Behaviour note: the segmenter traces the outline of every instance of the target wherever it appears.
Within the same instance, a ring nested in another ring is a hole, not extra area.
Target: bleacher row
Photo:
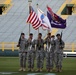
[[[7,0],[0,0],[0,4],[2,4]]]
[[[10,4],[12,0],[0,0],[0,6],[5,4],[6,5]]]

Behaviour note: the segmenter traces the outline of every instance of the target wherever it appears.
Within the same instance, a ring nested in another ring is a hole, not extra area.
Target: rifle
[[[62,31],[61,33],[60,44],[61,46],[62,44]]]
[[[20,42],[21,42],[21,34],[18,43],[17,47],[19,47],[20,46]],[[21,33],[22,34],[22,33]]]

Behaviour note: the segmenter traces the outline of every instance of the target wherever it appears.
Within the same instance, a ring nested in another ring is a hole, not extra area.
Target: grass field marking
[[[25,75],[57,75],[54,73],[45,73],[47,74],[41,73],[29,73]],[[9,74],[8,75],[19,73],[20,72],[0,72],[0,74],[5,75]]]
[[[33,73],[29,74],[29,73],[26,75],[38,75],[42,73]]]
[[[54,73],[46,73],[48,74],[40,73],[30,73],[32,74],[28,73],[27,75],[57,75]]]
[[[0,74],[4,75],[8,75],[6,74],[10,75],[14,73],[15,74],[16,73],[20,73],[18,72],[0,72]]]
[[[46,73],[48,74],[43,74],[46,75],[57,75],[54,73]]]

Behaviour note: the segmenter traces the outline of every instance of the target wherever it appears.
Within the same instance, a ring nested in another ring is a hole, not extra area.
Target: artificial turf
[[[64,70],[60,73],[56,73],[54,70],[52,73],[50,73],[46,71],[46,66],[44,62],[44,65],[43,72],[39,72],[41,73],[38,72],[39,74],[37,74],[37,72],[36,71],[32,72],[27,72],[29,71],[25,72],[18,72],[19,66],[19,58],[17,57],[0,57],[0,75],[6,74],[7,75],[72,75],[76,75],[76,58],[75,57],[73,58],[64,58],[63,61],[63,66],[62,70]],[[7,73],[7,74],[5,72],[16,72],[18,73],[13,73],[11,74]],[[34,70],[36,70],[36,63],[35,61],[35,66]],[[35,74],[34,74],[34,73],[35,73]]]

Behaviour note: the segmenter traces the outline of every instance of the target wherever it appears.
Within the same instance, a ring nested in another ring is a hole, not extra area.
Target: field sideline
[[[46,72],[46,66],[44,62],[44,68],[43,68],[43,72],[41,72],[40,74],[36,74],[36,72],[29,72],[27,71],[27,72],[18,72],[18,69],[19,69],[19,60],[18,57],[0,57],[0,75],[4,75],[5,74],[5,75],[76,75],[76,58],[65,58],[63,59],[63,70],[62,73],[56,73],[54,70],[53,73],[48,73]],[[36,62],[35,62],[35,68],[34,68],[36,70]],[[7,73],[7,72],[15,72],[15,73]],[[6,72],[6,73],[3,73],[3,72]],[[7,73],[7,74],[6,73]],[[35,73],[35,74],[34,73]]]

